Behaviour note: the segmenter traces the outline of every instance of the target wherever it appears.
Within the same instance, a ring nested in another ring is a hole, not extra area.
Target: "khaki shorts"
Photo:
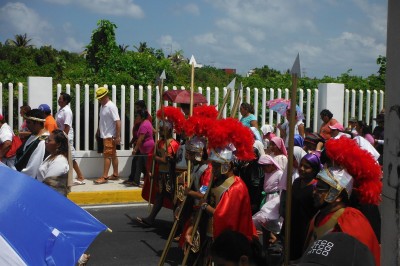
[[[112,138],[106,138],[104,139],[103,140],[104,149],[103,152],[103,157],[106,158],[115,157],[116,155],[116,144],[114,139]]]

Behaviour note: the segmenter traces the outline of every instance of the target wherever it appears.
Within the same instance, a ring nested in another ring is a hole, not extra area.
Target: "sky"
[[[104,19],[116,24],[116,40],[118,45],[129,45],[128,50],[133,50],[142,42],[146,42],[148,47],[162,49],[166,55],[182,50],[185,57],[189,59],[193,55],[198,63],[219,68],[233,68],[241,75],[245,75],[249,70],[266,66],[281,71],[285,71],[291,68],[296,57],[299,52],[302,76],[321,78],[325,76],[337,77],[351,69],[351,74],[366,77],[372,74],[377,74],[379,67],[375,62],[379,55],[386,55],[387,1],[379,0],[198,0],[29,0],[13,1],[0,0],[0,42],[4,43],[8,39],[14,39],[16,34],[26,34],[35,46],[49,45],[58,50],[63,49],[72,52],[82,52],[90,42],[92,33],[97,27],[97,21]]]

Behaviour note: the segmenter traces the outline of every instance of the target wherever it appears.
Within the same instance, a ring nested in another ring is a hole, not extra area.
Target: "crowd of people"
[[[318,132],[305,128],[302,119],[297,119],[294,129],[295,147],[288,147],[290,131],[288,121],[276,127],[269,125],[259,126],[250,104],[244,102],[240,107],[241,119],[229,118],[221,119],[215,106],[195,106],[192,116],[188,117],[187,106],[162,108],[157,112],[158,126],[153,128],[152,119],[143,100],[135,102],[135,120],[130,145],[133,157],[130,177],[122,183],[128,186],[142,186],[140,177],[144,178],[142,197],[154,204],[148,217],[137,217],[136,221],[143,226],[157,226],[156,217],[162,207],[171,209],[179,226],[176,238],[191,265],[209,265],[213,261],[222,265],[281,265],[286,251],[290,255],[291,264],[300,263],[309,259],[305,254],[322,238],[334,233],[344,233],[354,238],[367,248],[376,265],[380,264],[380,216],[378,208],[381,190],[384,120],[384,115],[380,113],[376,119],[378,126],[372,131],[365,122],[351,118],[346,128],[337,121],[328,109],[320,112],[322,124]],[[85,185],[85,179],[75,159],[73,145],[72,111],[69,106],[72,97],[66,93],[61,93],[58,102],[60,109],[53,118],[50,107],[45,103],[33,110],[27,105],[21,106],[20,113],[25,119],[20,129],[21,145],[12,156],[6,156],[12,145],[14,133],[0,114],[0,158],[3,163],[40,181],[66,196],[72,185]],[[120,142],[121,123],[117,106],[110,100],[107,88],[101,87],[96,90],[96,97],[101,105],[99,113],[99,127],[96,134],[103,144],[103,174],[93,183],[105,184],[110,180],[119,180],[117,146]],[[290,250],[284,250],[285,232],[290,232]],[[291,195],[286,192],[288,182],[292,183]],[[290,221],[285,220],[287,209],[290,205]],[[76,180],[72,179],[72,168],[77,173]],[[190,162],[191,169],[187,168],[186,162]],[[290,108],[285,114],[289,118]],[[112,176],[108,174],[112,165]]]

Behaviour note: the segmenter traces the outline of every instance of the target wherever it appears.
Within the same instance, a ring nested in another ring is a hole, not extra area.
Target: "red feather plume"
[[[199,116],[208,118],[212,119],[216,119],[218,115],[218,112],[215,106],[213,105],[204,105],[200,106],[197,106],[193,108],[193,116]]]
[[[254,139],[253,134],[249,128],[244,126],[241,122],[235,119],[231,118],[216,120],[208,134],[208,139],[209,147],[212,148],[224,147],[231,143],[235,146],[236,149],[235,154],[238,159],[246,161],[253,160],[255,157],[253,147]]]
[[[353,191],[357,194],[361,203],[365,203],[378,205],[381,200],[382,184],[382,172],[380,166],[369,152],[360,148],[355,141],[346,137],[342,137],[339,139],[331,139],[326,142],[326,150],[327,156],[337,164],[341,165],[354,179]]]
[[[168,106],[167,106],[163,108],[164,112],[164,115],[165,119],[173,123],[173,126],[176,132],[179,133],[182,131],[185,122],[185,118],[183,113],[181,109],[176,107]],[[162,119],[162,111],[160,108],[157,112],[157,118]]]

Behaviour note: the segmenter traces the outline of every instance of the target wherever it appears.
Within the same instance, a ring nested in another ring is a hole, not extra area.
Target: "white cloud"
[[[143,11],[140,6],[134,3],[133,0],[45,0],[50,3],[66,5],[71,4],[77,5],[85,8],[95,13],[108,15],[123,16],[132,17],[137,19],[141,19],[145,16]]]
[[[215,44],[217,43],[217,39],[214,34],[215,33],[205,33],[205,34],[194,36],[194,41],[199,45],[211,44]]]
[[[178,42],[174,41],[172,36],[170,35],[164,35],[160,37],[159,41],[158,41],[162,49],[168,53],[168,54],[173,53],[176,51],[177,51],[181,50],[181,46]]]
[[[234,32],[238,32],[242,30],[241,29],[240,24],[239,24],[233,20],[228,18],[224,18],[222,19],[218,19],[215,23],[218,28],[224,31]]]
[[[254,47],[247,39],[242,36],[235,36],[233,39],[233,43],[237,45],[237,46],[240,50],[240,51],[244,52],[251,53],[255,51]]]
[[[183,7],[184,11],[186,11],[188,13],[195,15],[199,15],[200,13],[199,7],[195,4],[191,3],[192,4],[188,4]]]
[[[140,6],[136,5],[132,0],[88,0],[82,1],[78,0],[77,3],[96,13],[112,15],[123,16],[127,16],[140,19],[144,17],[144,13]]]
[[[59,4],[66,5],[74,2],[72,1],[74,0],[44,0],[49,3]]]
[[[63,49],[68,51],[77,52],[82,52],[85,48],[85,44],[82,42],[77,41],[75,38],[71,37],[66,37],[64,44],[60,47]]]
[[[373,29],[374,31],[382,36],[386,36],[387,26],[387,10],[386,5],[382,5],[382,4],[379,5],[374,2],[370,4],[368,0],[354,0],[355,2],[360,8],[367,16],[370,20],[369,23],[371,27],[367,27],[370,29]]]
[[[9,31],[15,32],[15,34],[27,34],[28,38],[32,39],[32,44],[40,46],[40,45],[44,44],[44,40],[48,31],[52,29],[52,26],[45,20],[37,14],[34,10],[29,8],[23,3],[15,2],[17,3],[8,3],[0,8],[0,17],[1,25],[6,25]]]

